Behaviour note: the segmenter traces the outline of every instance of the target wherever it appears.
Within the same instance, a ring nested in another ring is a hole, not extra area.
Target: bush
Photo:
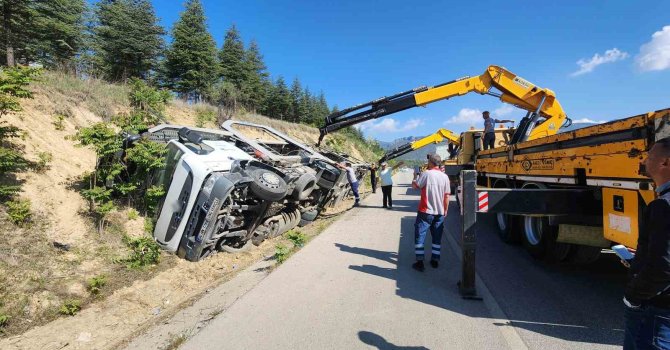
[[[155,226],[153,219],[146,217],[144,221],[144,231],[147,233],[152,234],[154,230],[154,224]]]
[[[160,248],[152,238],[148,237],[132,238],[126,237],[125,239],[126,243],[131,250],[129,257],[124,260],[128,268],[141,268],[150,265],[158,264],[160,260]]]
[[[21,226],[25,223],[28,222],[31,216],[31,204],[29,200],[15,200],[6,202],[8,218],[15,224]]]
[[[65,118],[66,117],[62,114],[56,114],[54,117],[54,121],[51,123],[54,125],[55,129],[59,131],[63,131],[65,128],[64,122]]]
[[[217,116],[215,111],[210,109],[202,108],[197,108],[196,111],[196,121],[195,126],[198,127],[203,127],[207,125],[208,123],[212,123],[216,122]]]
[[[127,213],[128,219],[131,220],[135,220],[139,217],[139,213],[136,209],[132,208],[130,208]]]
[[[278,264],[281,264],[288,259],[290,253],[290,249],[289,248],[282,244],[277,244],[275,247],[275,253],[274,257]]]
[[[286,238],[291,241],[294,245],[298,247],[302,247],[305,243],[307,239],[306,235],[301,232],[297,230],[291,230],[286,233]]]
[[[80,311],[81,307],[81,302],[78,300],[66,300],[59,310],[59,313],[63,315],[73,316],[75,315]]]
[[[103,287],[106,285],[106,277],[103,275],[98,275],[88,280],[87,289],[90,293],[94,295],[98,295]]]
[[[38,159],[39,159],[35,167],[37,171],[44,171],[50,168],[50,164],[53,159],[53,155],[49,152],[39,152],[38,155]]]
[[[0,313],[0,328],[4,327],[8,324],[11,317],[9,315],[2,313]]]

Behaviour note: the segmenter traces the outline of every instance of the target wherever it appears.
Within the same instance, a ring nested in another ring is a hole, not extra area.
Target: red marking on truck
[[[481,212],[488,212],[488,208],[489,200],[488,192],[484,191],[478,193],[478,211]]]

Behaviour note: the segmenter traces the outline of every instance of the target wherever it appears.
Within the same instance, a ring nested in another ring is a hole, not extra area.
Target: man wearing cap
[[[441,160],[439,155],[431,154],[428,158],[428,170],[424,171],[412,184],[414,188],[421,189],[421,195],[415,225],[415,248],[416,262],[411,266],[418,271],[424,271],[424,259],[425,255],[424,246],[428,229],[430,229],[432,239],[431,252],[431,259],[430,263],[433,268],[437,268],[440,260],[441,241],[444,228],[444,219],[447,212],[450,190],[450,185],[448,176],[440,170]]]
[[[392,177],[393,171],[405,162],[400,162],[393,167],[389,167],[387,162],[383,162],[381,165],[381,170],[379,174],[380,178],[380,182],[383,196],[383,208],[387,208],[392,209],[392,197],[391,199],[393,183]]]
[[[501,120],[495,119],[490,117],[489,111],[484,111],[482,114],[484,121],[484,129],[483,146],[484,150],[495,147],[495,123],[515,123],[511,120]]]

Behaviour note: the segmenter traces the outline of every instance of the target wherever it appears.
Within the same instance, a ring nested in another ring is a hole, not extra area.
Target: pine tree
[[[269,115],[268,116],[275,119],[286,120],[289,118],[292,113],[292,104],[290,92],[287,87],[282,76],[278,77],[272,92],[271,94],[269,110]]]
[[[50,68],[73,69],[75,56],[80,53],[84,39],[84,16],[87,10],[85,0],[37,0],[35,4],[35,45],[34,50],[38,61]]]
[[[270,84],[266,65],[263,61],[263,57],[257,44],[255,41],[251,41],[248,49],[245,53],[245,64],[247,73],[245,94],[247,97],[247,107],[252,110],[258,110],[262,109],[262,105],[268,93],[268,87]]]
[[[300,110],[304,113],[301,117],[299,122],[307,124],[312,124],[314,119],[312,104],[312,97],[309,90],[306,86],[301,96],[300,105]]]
[[[302,100],[303,92],[299,79],[296,77],[293,81],[290,91],[292,102],[292,113],[290,121],[298,123],[306,117],[306,111],[303,105],[301,104]]]
[[[30,54],[28,48],[33,41],[32,30],[34,27],[34,12],[31,7],[32,1],[28,0],[0,0],[0,4],[2,13],[2,26],[0,29],[0,36],[3,43],[2,48],[3,54],[4,52],[2,63],[10,67],[14,67],[17,61],[27,63]]]
[[[174,26],[172,32],[173,42],[166,54],[166,75],[172,88],[184,97],[200,100],[212,87],[218,76],[218,68],[216,44],[207,29],[203,6],[200,0],[187,0],[186,8]]]
[[[245,49],[239,33],[234,24],[227,30],[225,37],[224,43],[219,53],[219,59],[221,66],[221,75],[224,80],[233,84],[241,91],[247,79],[248,71],[250,68],[245,65]]]
[[[149,0],[101,0],[96,5],[95,12],[97,19],[96,25],[93,29],[93,44],[98,68],[107,79],[114,81],[124,81],[132,77],[146,78],[149,73],[156,67],[158,57],[163,47],[163,38],[164,30],[159,24],[153,8]]]

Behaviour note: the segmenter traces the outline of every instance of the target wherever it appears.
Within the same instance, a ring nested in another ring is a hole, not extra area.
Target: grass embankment
[[[77,147],[73,137],[79,129],[101,121],[109,121],[113,116],[130,110],[127,86],[110,84],[93,79],[81,80],[61,73],[46,72],[30,87],[35,93],[34,99],[22,101],[24,111],[4,118],[9,123],[23,130],[26,134],[19,142],[26,152],[26,156],[41,162],[44,151],[52,155],[42,171],[30,171],[19,175],[23,185],[19,198],[31,202],[30,220],[18,226],[4,209],[0,209],[0,230],[4,239],[0,241],[0,337],[19,334],[55,319],[79,313],[84,315],[92,302],[100,306],[103,313],[105,303],[111,309],[123,310],[122,302],[152,303],[166,292],[173,301],[194,294],[193,288],[204,287],[221,278],[221,271],[232,273],[230,266],[244,266],[243,260],[263,258],[257,254],[245,254],[242,258],[227,256],[215,257],[196,264],[186,262],[161,252],[159,262],[144,268],[132,268],[128,258],[139,255],[134,252],[145,248],[137,238],[147,237],[144,218],[120,202],[117,210],[109,215],[108,224],[102,233],[96,227],[95,219],[88,211],[89,205],[80,192],[88,186],[86,178],[95,168],[95,152],[89,148]],[[217,109],[208,105],[190,105],[180,101],[172,101],[166,111],[167,121],[176,124],[216,127],[213,116]],[[328,136],[326,146],[369,162],[378,158],[380,150],[353,134],[336,133]],[[313,145],[318,138],[318,128],[269,119],[262,116],[246,113],[234,118],[271,126],[307,144]],[[282,238],[269,244],[288,244],[288,238]],[[135,316],[127,313],[122,316],[131,321]],[[81,326],[92,323],[83,318]],[[172,269],[169,273],[160,273]]]

